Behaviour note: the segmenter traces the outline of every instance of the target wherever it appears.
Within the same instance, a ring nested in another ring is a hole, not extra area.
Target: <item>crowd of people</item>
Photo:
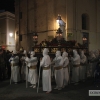
[[[94,75],[96,72],[96,65],[98,64],[100,57],[100,50],[90,51],[88,57],[86,54],[85,56],[84,50],[80,50],[78,53],[77,50],[73,49],[73,55],[69,56],[69,54],[64,49],[62,53],[59,49],[55,53],[55,57],[53,58],[50,57],[48,48],[44,48],[43,52],[42,53],[43,56],[40,59],[36,56],[34,51],[27,52],[26,50],[23,50],[19,52],[13,51],[11,52],[7,50],[7,51],[0,49],[0,81],[5,80],[6,78],[10,79],[10,82],[15,82],[13,83],[18,84],[18,82],[27,80],[30,84],[30,87],[35,88],[37,87],[38,79],[41,78],[38,73],[41,67],[42,71],[42,74],[39,74],[41,75],[42,75],[42,82],[43,91],[46,91],[46,93],[50,93],[52,90],[52,82],[51,78],[54,77],[56,85],[54,89],[60,90],[65,87],[70,83],[74,83],[74,85],[78,85],[80,81],[84,82],[85,81],[87,77],[94,77]]]

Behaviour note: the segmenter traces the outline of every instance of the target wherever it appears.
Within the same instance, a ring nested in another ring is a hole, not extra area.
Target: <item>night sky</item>
[[[10,11],[10,12],[14,13],[15,12],[14,1],[16,0],[0,0],[0,10]]]

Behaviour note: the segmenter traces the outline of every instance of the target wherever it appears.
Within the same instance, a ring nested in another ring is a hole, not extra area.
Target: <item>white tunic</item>
[[[38,63],[37,57],[30,57],[32,58],[28,58],[24,59],[27,61],[27,66],[29,67],[28,80],[31,84],[36,84],[37,82],[37,68],[35,69],[30,67],[33,66],[37,66],[37,61]]]
[[[68,67],[69,61],[68,57],[64,57],[66,58],[63,58],[63,83],[64,87],[66,85],[68,85],[69,77]],[[67,66],[67,67],[66,68],[66,66]],[[64,67],[65,67],[65,68],[64,69]]]
[[[80,67],[80,71],[79,69],[80,75],[80,80],[84,80],[85,79],[86,69],[86,65],[87,59],[85,55],[84,54],[81,56],[80,63],[81,61]]]
[[[91,52],[88,59],[89,61],[89,63],[88,68],[89,66],[88,70],[89,76],[93,77],[94,76],[95,66],[95,62],[94,61],[96,58],[94,54],[94,53]]]
[[[60,70],[55,70],[55,78],[57,87],[60,88],[63,86],[63,68],[59,69]],[[61,66],[62,68],[63,65],[63,60],[62,56],[58,56],[60,57],[55,57],[53,61],[55,63],[54,67],[58,67]]]
[[[11,80],[14,82],[19,82],[20,80],[19,65],[18,67],[19,59],[19,57],[17,56],[13,57],[12,56],[9,60],[11,64]]]
[[[42,75],[42,79],[43,91],[51,91],[52,90],[51,87],[51,68],[47,70],[43,70]],[[50,66],[51,62],[49,55],[44,55],[44,56],[41,61],[40,63],[40,67],[46,67]]]
[[[72,81],[75,82],[79,82],[79,68],[80,66],[79,67],[75,67],[74,65],[80,65],[80,58],[79,54],[78,54],[76,50],[75,52],[72,53],[74,53],[74,57],[72,57],[72,65],[73,63],[72,74]]]

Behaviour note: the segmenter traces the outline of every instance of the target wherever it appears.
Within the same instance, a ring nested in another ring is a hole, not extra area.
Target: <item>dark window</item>
[[[22,41],[22,35],[19,35],[19,41]]]
[[[89,30],[89,18],[87,14],[82,14],[82,29],[85,30]]]
[[[19,13],[19,18],[22,19],[22,12]]]

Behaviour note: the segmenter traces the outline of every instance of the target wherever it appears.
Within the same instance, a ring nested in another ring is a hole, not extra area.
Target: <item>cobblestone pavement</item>
[[[93,82],[93,80],[89,79],[87,81],[83,83],[82,82],[78,83],[80,84],[76,86],[72,84],[68,85],[68,86],[61,90],[60,91],[56,90],[53,89],[51,93],[47,94],[46,93],[42,91],[42,86],[40,83],[39,93],[36,92],[36,89],[30,88],[31,87],[26,88],[25,86],[26,86],[25,82],[22,82],[16,85],[17,84],[11,84],[10,86],[9,81],[10,80],[8,80],[1,82],[0,83],[0,100],[100,100],[100,97],[89,97],[89,90],[100,90],[100,82],[98,85],[94,85]],[[56,83],[52,82],[52,88],[54,88],[55,84]]]

